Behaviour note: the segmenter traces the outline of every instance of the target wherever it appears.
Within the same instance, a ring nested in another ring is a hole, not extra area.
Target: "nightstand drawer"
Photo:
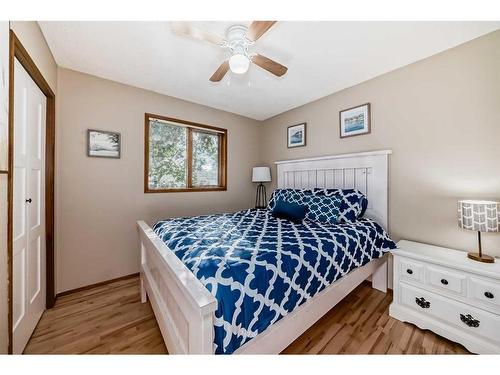
[[[496,307],[500,310],[500,283],[494,283],[487,280],[471,277],[470,280],[470,298],[473,300],[481,302],[481,303]]]
[[[401,303],[423,314],[431,316],[461,329],[472,334],[481,336],[499,343],[500,341],[500,317],[496,315],[477,309],[473,307],[439,295],[406,285],[401,284]]]
[[[400,270],[399,275],[402,280],[413,281],[421,283],[424,283],[424,264],[416,261],[404,258],[400,258],[399,263]]]
[[[389,311],[391,316],[402,321],[411,322],[424,329],[429,329],[449,339],[460,343],[474,353],[500,354],[500,262],[489,264],[470,260],[465,252],[401,239],[397,244],[398,248],[392,251],[394,258],[394,298]]]
[[[448,269],[437,266],[432,265],[428,265],[426,268],[426,280],[429,285],[436,289],[465,297],[467,294],[467,279],[465,274],[461,273]]]

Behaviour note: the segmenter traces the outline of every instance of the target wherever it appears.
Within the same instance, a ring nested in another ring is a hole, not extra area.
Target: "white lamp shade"
[[[271,175],[270,168],[268,167],[254,167],[253,169],[252,178],[252,182],[270,182],[271,180]]]
[[[500,231],[499,220],[498,216],[499,212],[498,206],[498,202],[492,201],[468,200],[463,200],[458,202],[458,223],[460,228],[483,232],[496,232]]]
[[[243,74],[247,72],[249,68],[250,62],[250,61],[246,55],[242,54],[234,54],[234,55],[230,57],[229,62],[230,70],[234,73],[239,74]]]

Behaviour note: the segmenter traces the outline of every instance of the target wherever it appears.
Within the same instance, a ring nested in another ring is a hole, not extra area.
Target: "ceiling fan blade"
[[[247,32],[246,36],[249,40],[254,41],[258,40],[266,31],[274,25],[277,21],[254,21],[250,26]]]
[[[210,81],[214,82],[218,82],[222,80],[226,73],[228,72],[229,68],[229,61],[227,60],[221,64],[212,76],[211,75]]]
[[[178,35],[190,37],[198,40],[207,42],[218,45],[223,39],[215,34],[201,30],[192,26],[187,22],[171,22],[171,26],[174,33]]]
[[[258,54],[257,54],[252,57],[252,62],[262,68],[279,77],[283,76],[287,71],[288,69],[287,67],[272,60],[262,55]]]

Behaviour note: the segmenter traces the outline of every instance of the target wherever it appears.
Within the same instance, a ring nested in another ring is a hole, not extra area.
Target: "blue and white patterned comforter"
[[[379,224],[369,219],[364,219],[348,224],[322,224],[308,221],[298,224],[273,217],[269,210],[252,210],[233,213],[163,220],[155,224],[153,229],[157,234],[176,255],[197,277],[217,299],[218,305],[215,314],[215,352],[229,354],[338,279],[355,269],[379,257],[396,246]]]

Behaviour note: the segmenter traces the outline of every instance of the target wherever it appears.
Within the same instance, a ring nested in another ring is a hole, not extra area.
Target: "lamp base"
[[[262,209],[266,208],[267,204],[266,190],[265,186],[261,181],[257,187],[257,191],[255,203],[255,208],[258,209]]]
[[[495,261],[495,259],[491,256],[478,253],[474,253],[470,252],[467,254],[468,258],[469,258],[473,260],[485,263],[494,263]]]

